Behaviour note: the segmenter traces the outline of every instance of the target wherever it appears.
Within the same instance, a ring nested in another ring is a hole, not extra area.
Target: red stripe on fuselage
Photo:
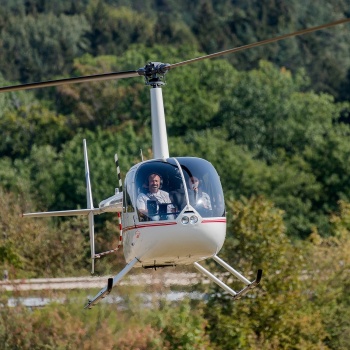
[[[178,224],[175,222],[165,222],[161,223],[157,222],[158,223],[152,222],[154,223],[141,224],[128,227],[124,228],[124,232],[130,230],[134,229],[138,229],[152,227],[156,227],[169,226]]]
[[[129,230],[135,229],[139,229],[151,227],[155,227],[170,226],[175,225],[178,223],[176,222],[152,222],[150,223],[139,224],[137,225],[126,227],[123,231],[125,232]],[[226,218],[218,218],[214,219],[205,219],[200,222],[206,224],[211,223],[226,223]]]
[[[223,219],[205,219],[200,222],[202,223],[226,223],[226,218],[221,218]]]

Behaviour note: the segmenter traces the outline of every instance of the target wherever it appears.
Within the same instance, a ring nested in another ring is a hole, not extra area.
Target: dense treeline
[[[330,216],[331,238],[322,238],[315,230],[307,241],[295,244],[286,236],[282,212],[271,203],[260,197],[253,197],[249,200],[228,202],[227,209],[231,219],[228,232],[228,237],[223,254],[230,264],[239,265],[252,278],[257,265],[264,269],[264,278],[262,286],[250,293],[250,297],[234,302],[211,284],[207,287],[193,286],[192,291],[208,293],[208,301],[186,299],[168,302],[163,299],[171,290],[160,284],[142,288],[118,287],[117,295],[125,301],[122,305],[102,303],[88,311],[82,309],[83,299],[81,294],[57,295],[48,293],[41,295],[58,301],[41,309],[27,310],[20,304],[14,307],[2,307],[0,311],[0,342],[4,349],[77,349],[163,349],[228,349],[328,349],[347,350],[349,342],[349,287],[350,241],[349,237],[350,205],[342,202],[339,214]],[[154,293],[155,297],[145,305],[141,293]],[[5,306],[8,300],[4,294],[0,300]],[[79,253],[79,245],[71,248]],[[60,242],[56,241],[56,248],[60,249]],[[238,289],[240,285],[235,283],[232,287]],[[63,298],[65,303],[58,302]],[[22,294],[16,293],[17,298]]]
[[[168,73],[163,91],[171,156],[197,156],[210,160],[220,174],[225,193],[229,221],[228,238],[221,254],[234,266],[246,271],[264,270],[263,286],[246,299],[232,304],[213,287],[205,290],[209,299],[205,302],[196,301],[154,305],[151,310],[139,310],[135,299],[123,310],[102,306],[89,318],[70,304],[57,305],[30,313],[23,309],[2,308],[0,315],[0,341],[4,349],[58,348],[223,349],[241,348],[246,349],[347,349],[349,329],[349,299],[347,292],[349,271],[350,133],[350,65],[349,24],[226,57],[177,68]],[[151,156],[149,91],[138,78],[67,86],[0,95],[0,229],[0,269],[9,271],[11,278],[70,276],[88,273],[89,251],[86,220],[21,220],[18,215],[24,211],[65,209],[85,206],[85,192],[82,139],[87,138],[94,199],[97,203],[113,193],[116,181],[113,156],[118,151],[123,176],[131,165],[140,160],[139,149],[147,159]],[[139,68],[149,61],[176,62],[350,16],[346,0],[322,1],[316,4],[299,1],[191,1],[73,0],[58,1],[18,0],[2,2],[0,10],[0,85],[5,85]],[[117,243],[116,217],[97,218],[97,250],[106,250]],[[120,254],[118,259],[107,257],[97,264],[98,274],[114,273],[123,262]],[[26,332],[16,333],[25,326]]]
[[[209,53],[250,43],[349,16],[349,8],[347,0],[320,1],[316,3],[297,0],[287,2],[250,0],[246,1],[226,1],[198,0],[189,2],[184,0],[151,1],[143,2],[132,0],[97,0],[91,1],[85,0],[77,1],[67,0],[54,4],[50,1],[3,1],[0,13],[1,44],[0,57],[2,64],[1,71],[8,80],[26,82],[52,78],[56,76],[71,74],[72,70],[73,58],[89,53],[94,56],[103,55],[121,55],[132,43],[141,43],[151,46],[158,44],[170,44],[175,47],[191,46],[202,52]],[[325,91],[342,100],[349,98],[350,66],[350,55],[348,43],[349,28],[345,26],[291,39],[227,57],[238,69],[250,69],[256,67],[262,58],[294,71],[301,67],[305,67],[316,91]],[[166,59],[171,60],[171,56],[167,54]]]
[[[327,215],[337,209],[338,199],[349,200],[350,188],[348,180],[350,147],[348,141],[350,125],[342,120],[349,112],[349,102],[335,102],[332,96],[308,91],[307,75],[302,71],[294,75],[267,62],[261,62],[258,69],[245,72],[237,71],[227,62],[221,60],[207,62],[172,72],[164,91],[171,155],[189,154],[209,159],[216,167],[221,177],[227,198],[249,197],[253,194],[264,194],[285,210],[289,236],[304,237],[310,233],[313,226],[317,226],[323,235],[327,235]],[[146,157],[151,144],[148,90],[144,88],[142,80],[61,86],[54,92],[62,113],[53,112],[50,102],[38,101],[29,93],[2,95],[4,106],[0,123],[2,140],[0,161],[3,165],[2,185],[10,190],[18,187],[18,175],[29,184],[27,188],[32,195],[39,209],[62,209],[79,204],[84,206],[85,196],[81,146],[83,137],[88,139],[93,172],[92,180],[96,199],[100,200],[111,194],[114,181],[113,156],[117,146],[124,170],[137,160],[140,147],[144,149]],[[135,46],[119,57],[101,56],[94,58],[88,55],[74,62],[78,75],[94,73],[103,67],[113,70],[127,69],[129,56],[140,63],[164,54],[161,46],[150,49],[143,46]],[[167,48],[167,52],[175,57],[177,49]],[[37,172],[44,167],[51,172]]]

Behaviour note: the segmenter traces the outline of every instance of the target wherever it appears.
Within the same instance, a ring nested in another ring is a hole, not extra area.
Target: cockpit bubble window
[[[136,199],[136,206],[140,221],[165,220],[174,220],[179,213],[173,204],[169,194],[182,186],[182,180],[180,172],[177,165],[174,165],[162,160],[154,160],[143,163],[138,169],[135,177]]]
[[[225,217],[225,209],[223,192],[219,177],[215,169],[210,162],[200,158],[190,157],[177,157],[176,160],[180,165],[185,181],[185,186],[188,196],[189,204],[203,217]],[[172,194],[174,205],[181,209],[187,204],[182,193]],[[173,159],[169,159],[169,163],[172,163]]]
[[[132,180],[134,175],[134,171],[132,171],[127,174],[124,185],[126,189],[125,193],[124,204],[125,202],[124,208],[124,212],[133,212],[135,211],[134,206],[133,195],[132,197],[133,191],[133,184]]]
[[[186,209],[193,208],[203,217],[220,217],[225,216],[225,210],[223,193],[219,177],[214,167],[207,161],[199,158],[185,157],[171,158],[165,160],[152,160],[144,163],[139,166],[135,175],[135,182],[133,198],[135,198],[136,207],[140,221],[167,220],[172,220],[176,219],[180,212]]]

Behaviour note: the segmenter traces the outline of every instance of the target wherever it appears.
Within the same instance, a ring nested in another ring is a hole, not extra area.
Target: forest
[[[20,298],[29,294],[0,292],[0,344],[2,349],[264,349],[348,349],[350,342],[350,180],[350,23],[171,70],[167,75],[163,93],[171,156],[193,156],[208,159],[218,171],[224,190],[228,226],[225,245],[219,255],[253,279],[256,269],[263,268],[262,284],[243,299],[234,302],[215,285],[200,283],[187,288],[188,297],[171,302],[155,295],[166,295],[175,288],[162,285],[114,288],[111,294],[124,296],[124,305],[102,303],[90,310],[82,309],[87,291],[66,293],[64,302],[53,302],[42,308],[31,309],[19,304],[8,306],[12,297]],[[93,195],[96,203],[112,194],[117,186],[114,157],[117,151],[123,177],[131,166],[140,161],[140,148],[145,159],[152,159],[149,90],[141,77],[0,94],[0,272],[8,271],[10,279],[88,276],[90,272],[88,223],[84,218],[56,219],[22,219],[21,212],[85,208],[86,196],[82,140],[87,139]],[[44,0],[2,0],[0,8],[0,86],[5,86],[87,75],[138,69],[151,61],[174,63],[350,17],[349,3],[345,0],[321,0],[317,2],[264,0],[192,0],[63,0],[55,2]],[[109,214],[96,221],[97,251],[108,250],[119,241],[118,218]],[[114,255],[97,262],[97,275],[115,274],[125,265],[121,251]],[[144,292],[155,296],[147,307],[139,296]],[[47,291],[42,294],[55,300],[63,295]],[[194,291],[202,294],[203,298],[190,298]]]

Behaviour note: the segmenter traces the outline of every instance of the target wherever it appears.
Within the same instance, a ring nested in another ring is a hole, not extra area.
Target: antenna
[[[141,148],[140,150],[140,154],[142,163],[144,161],[143,157],[143,153]]]
[[[122,192],[122,182],[120,172],[119,161],[117,153],[115,155],[115,163],[117,172],[118,184],[119,185],[118,190],[120,192]]]

